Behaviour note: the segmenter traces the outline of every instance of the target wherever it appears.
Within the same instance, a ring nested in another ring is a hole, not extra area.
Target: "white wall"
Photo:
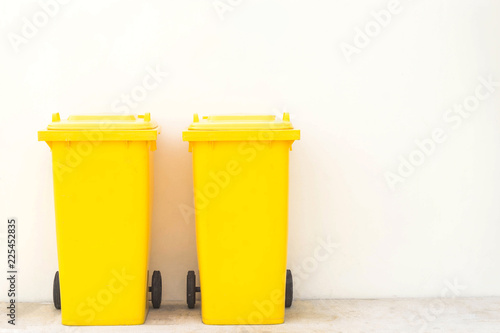
[[[385,1],[232,1],[234,6],[220,17],[214,6],[229,0],[169,1],[74,1],[50,9],[56,14],[15,49],[10,41],[34,16],[44,23],[38,1],[0,1],[0,181],[1,257],[5,257],[6,217],[15,216],[19,222],[19,288],[21,301],[50,301],[53,274],[57,269],[50,149],[43,143],[37,142],[37,131],[47,126],[53,112],[68,114],[123,111],[123,104],[112,104],[141,84],[149,70],[157,68],[170,74],[135,107],[128,110],[135,113],[149,112],[163,126],[156,153],[154,213],[151,266],[162,271],[165,283],[164,299],[184,299],[186,270],[196,268],[194,217],[183,217],[181,208],[192,205],[191,155],[180,134],[191,122],[193,113],[253,112],[258,113],[290,111],[302,137],[291,154],[289,264],[295,273],[297,298],[354,298],[440,296],[444,289],[463,296],[500,295],[500,178],[497,173],[500,167],[500,86],[477,90],[482,100],[466,120],[446,112],[456,103],[474,103],[479,78],[500,80],[500,2],[491,0],[401,0],[398,6]],[[427,146],[434,149],[415,170],[392,190],[385,178],[387,172],[398,173],[399,157],[421,159],[415,141],[430,138],[438,127],[447,140]],[[391,21],[366,43],[357,33],[356,27],[378,29],[371,12],[391,8]],[[341,51],[347,44],[360,46],[348,60]],[[0,278],[0,298],[5,300],[6,280]],[[322,242],[334,243],[328,256],[320,247]]]

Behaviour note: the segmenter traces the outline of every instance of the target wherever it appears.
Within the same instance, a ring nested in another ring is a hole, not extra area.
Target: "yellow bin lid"
[[[156,140],[160,130],[156,122],[152,121],[149,113],[142,115],[124,115],[106,114],[84,115],[74,115],[70,116],[65,120],[61,120],[60,115],[56,112],[52,117],[52,121],[45,130],[38,132],[38,141],[122,141],[152,141]]]
[[[283,119],[279,119],[274,115],[244,115],[240,114],[232,115],[212,115],[203,117],[201,121],[196,113],[193,122],[189,127],[188,130],[183,132],[183,141],[235,141],[276,140],[300,140],[300,131],[294,129],[290,121],[289,113],[284,113]]]

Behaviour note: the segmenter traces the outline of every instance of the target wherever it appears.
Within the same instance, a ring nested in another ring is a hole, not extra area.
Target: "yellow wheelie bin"
[[[52,152],[53,179],[57,243],[59,271],[55,275],[53,287],[54,306],[61,310],[62,325],[132,325],[144,323],[149,306],[149,291],[153,307],[160,307],[162,286],[160,271],[154,271],[150,278],[149,269],[150,232],[152,201],[153,156],[159,128],[147,112],[145,115],[74,115],[65,120],[61,120],[59,114],[54,114],[46,130],[38,132],[38,140],[47,142]]]
[[[188,130],[183,132],[183,140],[189,142],[189,149],[193,155],[193,174],[197,248],[200,287],[196,287],[196,276],[194,271],[189,271],[187,277],[187,301],[189,309],[195,307],[197,292],[201,292],[202,323],[215,325],[262,324],[278,324],[284,322],[285,307],[291,306],[293,295],[292,273],[286,269],[288,220],[289,152],[294,141],[300,139],[300,131],[293,128],[289,116],[286,112],[281,120],[272,115],[216,115],[204,117],[200,120],[197,114]]]

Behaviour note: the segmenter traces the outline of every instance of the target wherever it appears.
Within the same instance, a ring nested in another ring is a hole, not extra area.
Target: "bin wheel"
[[[287,308],[291,307],[293,299],[293,281],[292,274],[291,270],[287,269],[286,276],[286,286],[285,303],[285,307]]]
[[[160,271],[154,271],[152,277],[152,286],[150,287],[151,295],[151,299],[153,307],[153,308],[157,309],[160,308],[161,303],[162,299],[162,279]]]
[[[186,293],[188,308],[192,310],[195,306],[196,302],[196,276],[194,271],[188,271],[187,278],[187,293]]]
[[[61,309],[61,305],[60,288],[59,276],[59,272],[58,270],[55,274],[53,284],[53,299],[54,307],[59,310]]]

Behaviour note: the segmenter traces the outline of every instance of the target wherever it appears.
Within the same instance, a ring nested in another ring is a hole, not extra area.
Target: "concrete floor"
[[[16,331],[7,322],[5,314],[0,317],[0,332],[74,332],[276,332],[344,332],[348,333],[365,332],[409,332],[451,332],[455,333],[466,332],[500,332],[500,298],[445,298],[441,299],[395,299],[373,300],[295,300],[291,309],[286,310],[286,323],[282,325],[258,326],[209,326],[202,324],[199,303],[193,311],[186,308],[185,302],[165,302],[159,310],[150,310],[146,323],[140,326],[116,327],[68,327],[60,325],[60,312],[54,309],[53,304],[20,303],[17,308]],[[0,303],[2,309],[6,309],[7,303]]]

